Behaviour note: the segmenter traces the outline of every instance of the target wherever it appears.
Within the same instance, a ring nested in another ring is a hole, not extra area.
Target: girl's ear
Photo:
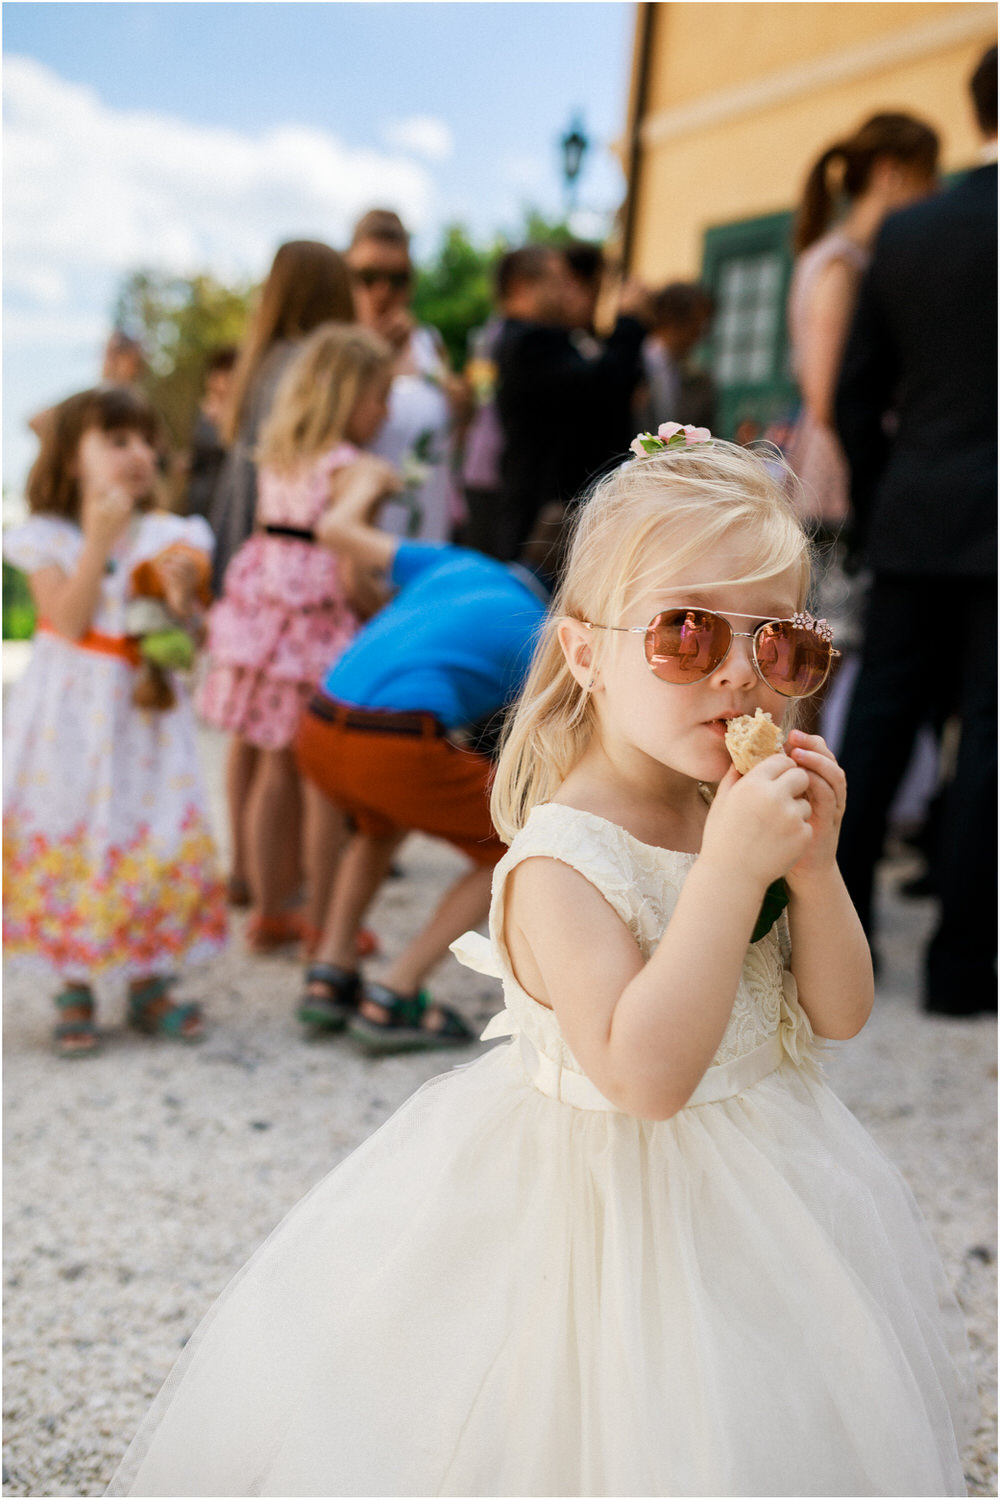
[[[581,687],[588,689],[593,686],[593,654],[591,632],[583,622],[565,617],[560,622],[557,629],[557,636],[570,672]]]

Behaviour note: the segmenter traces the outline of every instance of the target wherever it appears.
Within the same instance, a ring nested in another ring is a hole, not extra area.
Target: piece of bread
[[[783,737],[780,727],[774,724],[769,713],[758,708],[753,716],[747,714],[728,720],[725,738],[725,743],[737,772],[743,775],[767,757],[781,750]]]

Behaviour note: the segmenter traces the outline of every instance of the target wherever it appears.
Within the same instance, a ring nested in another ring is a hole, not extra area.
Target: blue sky
[[[460,219],[477,238],[516,229],[526,203],[554,213],[562,204],[558,139],[579,110],[591,143],[578,192],[581,231],[600,232],[623,193],[622,176],[607,147],[623,131],[634,9],[632,3],[514,0],[454,0],[450,3],[323,3],[26,3],[3,5],[5,226],[4,483],[16,489],[34,450],[24,422],[34,409],[94,379],[116,285],[135,264],[259,278],[280,240],[305,234],[342,244],[352,218],[375,202],[397,205],[415,233],[416,253],[428,253],[444,223]]]

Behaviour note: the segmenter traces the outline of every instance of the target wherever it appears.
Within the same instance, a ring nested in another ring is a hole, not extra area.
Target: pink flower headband
[[[637,435],[630,444],[631,450],[640,458],[669,450],[693,446],[713,441],[711,431],[706,428],[671,422],[660,424],[655,436],[647,432]]]

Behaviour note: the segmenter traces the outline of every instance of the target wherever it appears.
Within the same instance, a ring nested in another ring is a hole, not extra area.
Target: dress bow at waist
[[[545,1095],[578,1108],[617,1113],[622,1111],[603,1095],[585,1074],[563,1066],[538,1048],[522,1029],[515,1015],[506,1008],[491,1018],[481,1035],[483,1041],[509,1036],[517,1038],[522,1064],[531,1082]],[[737,1096],[776,1070],[789,1054],[779,1031],[751,1051],[726,1062],[710,1066],[683,1107],[689,1108]],[[451,950],[465,966],[492,977],[504,978],[503,972],[492,944],[481,933],[467,932],[451,946]]]

